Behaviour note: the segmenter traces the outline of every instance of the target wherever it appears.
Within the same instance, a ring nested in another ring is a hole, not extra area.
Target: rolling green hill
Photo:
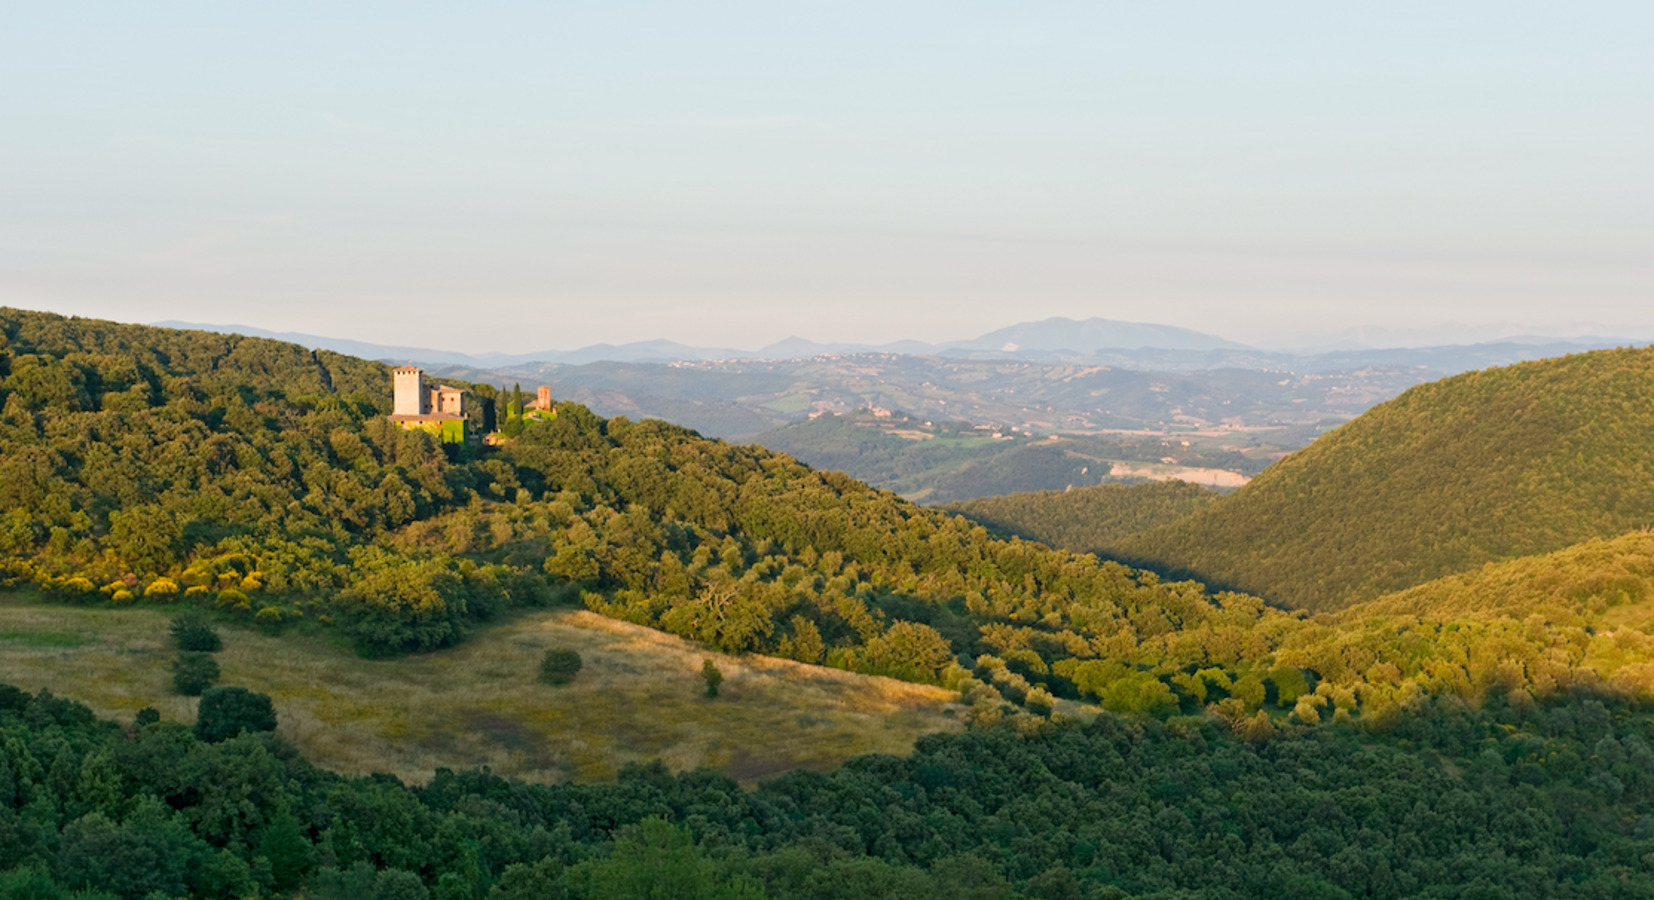
[[[272,342],[4,311],[0,329],[0,589],[82,606],[203,606],[279,635],[288,630],[340,635],[367,656],[451,648],[479,625],[521,607],[574,602],[603,615],[658,629],[733,655],[751,652],[960,689],[980,721],[1005,714],[1005,700],[1044,714],[1066,698],[1131,713],[1211,713],[1238,725],[1288,713],[1302,722],[1365,720],[1380,728],[1422,696],[1445,692],[1473,702],[1495,687],[1549,698],[1559,684],[1610,682],[1651,654],[1630,644],[1621,653],[1559,652],[1513,685],[1497,654],[1480,653],[1476,628],[1414,628],[1405,640],[1342,629],[1194,582],[1172,582],[1116,562],[991,535],[983,526],[757,447],[729,445],[659,421],[604,420],[573,403],[478,459],[386,423],[388,374],[383,367]],[[1552,645],[1545,632],[1514,631],[1497,636],[1543,656]],[[1582,491],[1580,503],[1614,509],[1612,501]],[[1346,652],[1353,639],[1365,640],[1357,665]],[[1231,506],[1225,499],[1185,522]]]
[[[6,311],[0,317],[0,582],[73,604],[203,604],[271,628],[338,628],[361,652],[384,655],[450,646],[476,625],[512,608],[575,599],[597,612],[678,634],[732,653],[755,651],[914,681],[958,683],[967,676],[956,660],[1007,652],[1045,688],[1073,695],[1075,682],[1050,667],[1138,617],[1190,626],[1223,616],[1255,625],[1274,615],[1259,605],[1222,601],[1195,584],[1168,584],[1124,566],[994,537],[968,520],[915,506],[836,473],[818,473],[781,454],[712,441],[666,423],[600,419],[576,404],[559,404],[557,417],[477,460],[455,455],[427,434],[403,431],[385,422],[389,377],[385,367],[275,342]]]
[[[1122,547],[1134,559],[1165,571],[1185,572],[1299,608],[1328,611],[1493,561],[1556,550],[1595,537],[1613,537],[1654,521],[1654,348],[1599,351],[1461,375],[1414,389],[1324,436],[1205,511],[1127,540]]]
[[[1118,556],[1118,544],[1129,536],[1176,521],[1209,507],[1221,496],[1213,490],[1179,481],[1133,484],[1106,484],[1069,490],[1016,493],[953,504],[946,508],[981,523],[997,533],[1012,535],[1078,553],[1092,553],[1107,557]]]

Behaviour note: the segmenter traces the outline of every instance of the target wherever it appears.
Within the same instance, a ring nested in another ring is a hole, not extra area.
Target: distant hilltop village
[[[389,420],[405,428],[429,430],[437,434],[444,443],[469,445],[481,440],[489,446],[518,435],[528,421],[555,417],[549,386],[539,386],[535,399],[524,406],[514,399],[506,403],[506,414],[500,430],[485,433],[474,403],[470,403],[467,391],[444,384],[427,386],[423,370],[412,366],[402,366],[393,370],[394,403]]]

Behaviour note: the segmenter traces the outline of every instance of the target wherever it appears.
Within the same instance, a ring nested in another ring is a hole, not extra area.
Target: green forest
[[[1278,463],[1234,494],[1206,510],[1123,542],[1126,556],[1162,571],[1183,573],[1296,608],[1331,610],[1496,560],[1554,551],[1591,538],[1610,538],[1654,523],[1654,348],[1605,350],[1469,373],[1417,387],[1342,426]]]
[[[1061,491],[1046,491],[1002,494],[953,504],[945,508],[987,526],[995,534],[1019,537],[1079,553],[1092,553],[1106,557],[1119,557],[1119,544],[1132,535],[1176,521],[1204,509],[1220,498],[1216,491],[1178,480],[1133,484],[1106,484]]]
[[[133,725],[101,721],[75,702],[0,686],[0,898],[252,897],[300,893],[325,900],[544,900],[548,898],[763,898],[813,900],[936,897],[1084,900],[1138,896],[1193,898],[1289,897],[1626,898],[1653,897],[1654,720],[1615,702],[1581,695],[1541,708],[1427,704],[1387,737],[1336,727],[1233,733],[1207,718],[1125,719],[1105,714],[1090,722],[988,727],[921,739],[909,757],[859,756],[831,774],[796,771],[747,790],[712,772],[671,773],[657,764],[631,767],[611,784],[527,784],[476,771],[442,771],[426,785],[410,786],[388,776],[346,778],[309,766],[263,723],[234,720],[258,696],[220,687],[234,736],[141,715]]]
[[[487,422],[497,401],[513,435],[496,449],[456,445],[390,424],[388,367],[273,341],[0,310],[0,600],[159,608],[286,634],[331,636],[369,658],[441,651],[492,618],[572,604],[734,653],[760,653],[958,690],[968,730],[922,739],[912,758],[860,757],[833,774],[794,772],[747,792],[720,776],[641,766],[610,785],[524,785],[479,772],[444,772],[426,786],[324,773],[268,732],[273,711],[239,688],[205,687],[196,730],[171,722],[106,723],[68,700],[0,691],[0,900],[84,891],[127,897],[310,895],[400,897],[837,896],[1649,896],[1654,850],[1647,764],[1654,695],[1654,536],[1640,533],[1654,461],[1643,425],[1653,352],[1611,351],[1466,376],[1416,390],[1324,438],[1226,498],[1186,485],[1107,486],[932,509],[760,447],[730,445],[663,422],[603,418],[561,401],[554,416],[511,421],[502,391],[466,384]]]

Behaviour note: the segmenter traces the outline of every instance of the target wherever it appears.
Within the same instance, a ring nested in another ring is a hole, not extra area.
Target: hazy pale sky
[[[10,3],[0,27],[0,303],[132,321],[185,319],[471,351],[527,351],[662,337],[698,344],[753,347],[793,334],[819,340],[954,339],[1053,314],[1165,322],[1246,340],[1355,327],[1511,323],[1561,332],[1580,322],[1654,335],[1654,3],[1274,3],[842,2],[825,3]]]

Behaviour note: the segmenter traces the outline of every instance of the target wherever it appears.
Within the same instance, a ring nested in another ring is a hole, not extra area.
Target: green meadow
[[[542,781],[610,779],[625,763],[659,758],[675,769],[714,768],[746,783],[793,768],[831,769],[850,756],[873,752],[906,754],[919,735],[961,727],[952,691],[755,655],[735,657],[709,652],[679,638],[579,610],[527,612],[481,630],[457,648],[387,660],[368,660],[322,637],[262,632],[218,625],[226,647],[216,655],[223,672],[219,683],[245,686],[274,698],[282,734],[318,765],[346,773],[387,772],[422,782],[441,767],[489,766],[494,772]],[[79,700],[106,717],[130,721],[139,709],[152,705],[167,719],[193,723],[195,701],[171,690],[169,613],[151,608],[89,609],[0,599],[0,681]],[[585,665],[573,684],[552,688],[534,677],[545,649],[575,648]],[[699,669],[711,657],[725,675],[718,699],[706,699]]]

